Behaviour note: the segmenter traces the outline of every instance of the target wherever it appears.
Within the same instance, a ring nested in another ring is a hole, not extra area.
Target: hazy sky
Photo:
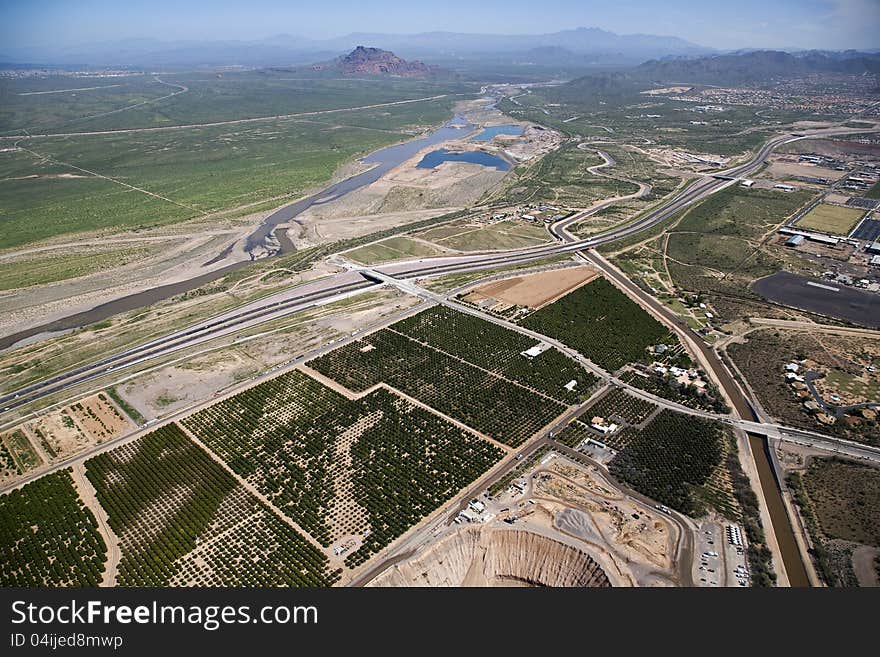
[[[407,33],[442,30],[447,31],[527,34],[593,26],[620,33],[643,33],[678,36],[702,45],[719,48],[766,47],[834,48],[880,48],[880,0],[639,0],[619,2],[604,0],[438,0],[434,2],[384,0],[330,0],[323,2],[265,0],[0,0],[0,47],[66,45],[147,37],[169,40],[192,39],[258,39],[283,33],[319,38],[365,31]]]

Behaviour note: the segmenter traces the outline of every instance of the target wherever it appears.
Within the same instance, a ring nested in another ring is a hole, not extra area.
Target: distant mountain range
[[[728,86],[747,84],[767,85],[779,80],[800,77],[811,74],[834,73],[875,76],[880,74],[880,53],[850,51],[832,53],[816,51],[805,51],[796,54],[764,50],[695,58],[669,58],[662,60],[651,60],[630,69],[585,75],[547,91],[547,96],[553,96],[560,100],[589,98],[597,102],[634,93],[649,86],[692,83]]]
[[[807,51],[794,54],[780,51],[750,51],[745,53],[720,55],[693,59],[676,59],[654,60],[643,63],[633,71],[633,77],[668,82],[693,82],[711,84],[733,84],[768,81],[776,78],[793,77],[818,73],[838,73],[859,75],[880,73],[880,55],[853,51],[838,53]]]
[[[573,56],[579,62],[594,62],[613,65],[635,64],[649,59],[670,56],[695,56],[713,51],[679,38],[639,34],[621,35],[595,28],[578,28],[549,34],[524,35],[471,34],[447,32],[434,32],[408,35],[400,34],[357,33],[325,40],[314,40],[288,35],[281,35],[258,41],[162,41],[154,39],[135,39],[82,45],[74,47],[6,48],[0,57],[3,63],[26,63],[61,66],[156,68],[180,68],[210,66],[270,66],[303,64],[330,59],[363,44],[384,48],[406,58],[445,61],[482,59],[488,56],[514,61],[527,61],[537,53],[543,63],[570,64]]]

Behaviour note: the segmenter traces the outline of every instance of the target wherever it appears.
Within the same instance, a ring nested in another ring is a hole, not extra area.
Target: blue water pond
[[[418,164],[416,168],[434,168],[444,162],[466,162],[494,168],[501,171],[507,171],[511,169],[511,164],[501,157],[480,151],[464,152],[454,152],[443,149],[428,152]]]
[[[471,139],[471,141],[480,142],[489,141],[498,135],[507,135],[518,136],[523,133],[523,127],[519,125],[509,125],[497,125],[484,128],[483,131]]]

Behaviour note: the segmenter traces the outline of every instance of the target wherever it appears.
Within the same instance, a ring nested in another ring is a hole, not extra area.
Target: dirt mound
[[[371,582],[369,586],[536,586],[561,587],[611,587],[609,579],[596,561],[585,552],[562,542],[528,531],[468,527],[449,536],[411,560],[394,565]]]

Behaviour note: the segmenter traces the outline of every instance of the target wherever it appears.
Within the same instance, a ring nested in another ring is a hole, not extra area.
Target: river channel
[[[330,185],[317,193],[284,206],[271,214],[247,237],[245,248],[249,253],[264,243],[278,225],[290,221],[310,207],[330,202],[373,183],[390,170],[416,155],[422,149],[465,136],[475,131],[476,127],[462,116],[456,115],[440,128],[423,137],[386,147],[378,150],[361,159],[366,165],[372,165],[370,169]],[[119,298],[78,313],[50,322],[29,328],[10,335],[0,337],[0,350],[6,349],[23,340],[42,333],[66,331],[101,321],[120,313],[131,311],[186,292],[223,277],[229,273],[247,265],[250,261],[240,261],[190,279],[153,288]],[[291,245],[290,239],[281,241],[283,245]]]

